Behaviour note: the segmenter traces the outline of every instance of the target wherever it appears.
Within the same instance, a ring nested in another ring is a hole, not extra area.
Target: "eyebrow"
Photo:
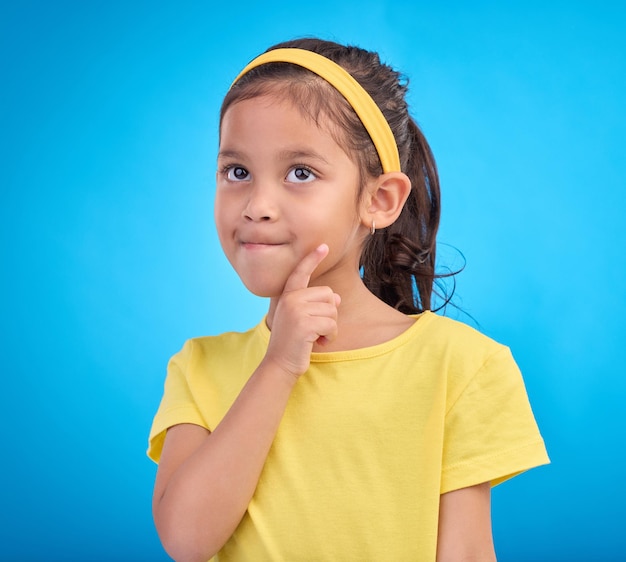
[[[326,164],[330,163],[322,156],[318,153],[312,150],[302,149],[296,149],[294,150],[287,150],[281,151],[278,155],[279,160],[287,160],[312,159],[320,161]],[[227,158],[238,159],[240,160],[244,158],[244,154],[238,151],[226,149],[218,152],[218,158]]]
[[[243,158],[243,154],[237,151],[233,150],[224,150],[218,152],[218,158],[228,158],[239,159]]]
[[[322,162],[326,164],[330,164],[327,160],[317,152],[310,150],[301,150],[287,150],[279,152],[279,159],[284,160],[314,159]]]

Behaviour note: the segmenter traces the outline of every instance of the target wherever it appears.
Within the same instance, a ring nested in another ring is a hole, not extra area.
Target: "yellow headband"
[[[262,54],[249,63],[234,80],[233,85],[245,74],[252,69],[263,64],[274,62],[286,62],[301,66],[313,72],[324,79],[339,91],[350,104],[362,122],[373,142],[378,153],[384,173],[401,171],[398,149],[392,131],[382,112],[368,93],[346,70],[326,57],[310,51],[296,48],[284,48],[269,51]]]

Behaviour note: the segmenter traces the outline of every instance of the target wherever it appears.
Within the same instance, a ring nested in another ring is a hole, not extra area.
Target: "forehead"
[[[226,110],[221,125],[221,135],[230,133],[241,134],[245,133],[247,129],[255,129],[264,128],[273,130],[294,128],[295,129],[321,129],[304,114],[291,102],[287,99],[283,99],[272,95],[265,95],[236,101]]]
[[[309,120],[321,129],[330,133],[341,146],[346,144],[345,132],[339,124],[344,123],[343,114],[351,109],[341,94],[333,87],[321,78],[307,71],[297,80],[290,79],[260,80],[245,84],[229,92],[226,97],[222,109],[222,117],[226,114],[231,107],[243,101],[256,98],[263,98],[272,103],[284,103],[296,109],[304,119]]]
[[[339,149],[347,154],[336,135],[332,132],[334,128],[330,119],[323,114],[316,118],[286,95],[272,92],[257,96],[234,101],[227,109],[222,120],[220,131],[220,147],[226,144],[253,142],[257,144],[268,144],[275,141],[280,143],[295,142],[302,144],[320,145],[333,150]]]

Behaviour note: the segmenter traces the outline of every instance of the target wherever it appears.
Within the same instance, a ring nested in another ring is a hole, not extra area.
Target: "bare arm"
[[[313,343],[320,337],[332,339],[336,333],[338,297],[327,287],[308,287],[310,275],[327,253],[327,249],[318,249],[303,259],[289,278],[276,308],[270,341],[265,358],[254,372],[221,422],[212,433],[198,426],[184,424],[168,429],[156,478],[153,500],[154,521],[164,547],[177,562],[207,561],[220,549],[232,534],[243,516],[254,492],[268,453],[277,431],[292,390],[298,378],[308,367]]]
[[[493,542],[491,526],[490,501],[490,483],[482,484],[457,490],[441,495],[437,552],[437,562],[495,562],[496,558]]]
[[[153,507],[155,523],[165,549],[178,561],[206,560],[215,554],[231,535],[241,519],[253,494],[265,460],[279,424],[293,384],[284,374],[260,365],[221,423],[211,434],[202,427],[187,424],[173,427],[167,433],[155,484]]]

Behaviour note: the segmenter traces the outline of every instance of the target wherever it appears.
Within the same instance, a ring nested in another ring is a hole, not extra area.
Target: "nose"
[[[242,214],[245,219],[252,222],[267,222],[275,220],[278,215],[278,208],[275,199],[276,195],[271,186],[259,184],[251,186],[245,207]]]

